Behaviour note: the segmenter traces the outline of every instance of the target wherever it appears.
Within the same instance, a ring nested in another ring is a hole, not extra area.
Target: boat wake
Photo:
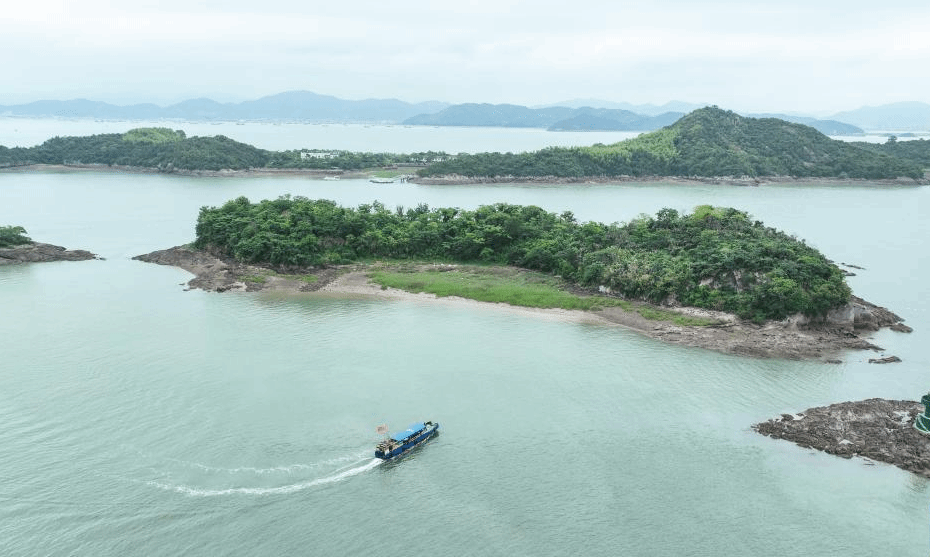
[[[256,474],[260,475],[273,474],[291,474],[297,472],[310,470],[337,465],[343,465],[347,463],[357,463],[365,455],[371,451],[366,451],[360,455],[344,456],[309,464],[302,463],[264,468],[252,467],[219,467],[178,459],[168,458],[164,459],[176,464],[210,473],[237,474]]]
[[[384,461],[375,458],[360,465],[357,460],[349,467],[324,477],[316,478],[281,486],[249,487],[233,487],[218,489],[210,489],[158,480],[144,481],[145,484],[167,491],[171,491],[190,496],[201,497],[212,497],[228,495],[278,495],[289,494],[324,485],[336,483],[363,473],[380,465]],[[264,469],[251,469],[255,473],[262,474],[271,471],[294,470],[293,466]],[[248,469],[220,469],[216,471],[243,471]]]

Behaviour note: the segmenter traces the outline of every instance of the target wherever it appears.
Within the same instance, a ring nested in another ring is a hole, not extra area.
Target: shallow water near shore
[[[550,186],[426,186],[285,178],[195,178],[107,173],[0,173],[0,224],[22,225],[37,240],[93,251],[107,260],[0,267],[0,525],[0,555],[212,555],[361,554],[389,546],[424,555],[927,555],[930,482],[890,466],[837,458],[757,435],[749,426],[774,416],[834,402],[872,397],[917,399],[930,388],[930,304],[924,296],[930,221],[930,188],[772,185],[761,187],[653,184]],[[573,211],[579,220],[622,221],[669,206],[686,212],[703,203],[741,208],[771,226],[794,233],[835,260],[866,268],[847,280],[856,293],[903,316],[915,333],[879,332],[872,340],[904,360],[899,365],[868,365],[869,352],[845,352],[842,364],[749,359],[660,343],[616,326],[555,321],[491,306],[433,304],[420,300],[339,299],[326,296],[187,292],[185,271],[133,261],[132,256],[192,241],[198,208],[244,195],[256,201],[288,193],[353,205],[379,200],[387,205],[473,206],[502,201]],[[443,433],[400,462],[386,466],[373,460],[374,426],[385,421],[395,430],[421,418],[440,421]]]

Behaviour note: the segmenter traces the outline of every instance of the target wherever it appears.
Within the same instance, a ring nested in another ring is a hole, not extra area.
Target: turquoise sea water
[[[929,481],[887,465],[841,459],[757,435],[750,424],[807,407],[872,397],[917,399],[930,388],[930,306],[925,295],[930,189],[864,186],[768,186],[756,188],[646,184],[555,186],[433,186],[297,179],[202,179],[98,173],[0,173],[0,223],[23,225],[34,239],[95,251],[107,260],[0,267],[0,555],[355,555],[401,549],[414,555],[927,555]],[[188,272],[130,260],[132,256],[190,241],[198,209],[242,195],[257,200],[286,193],[332,199],[349,206],[378,199],[388,205],[473,206],[502,201],[573,211],[580,220],[621,221],[668,206],[687,211],[701,203],[734,206],[808,241],[835,260],[866,267],[848,281],[858,295],[899,312],[916,331],[909,335],[882,331],[873,340],[905,361],[894,366],[868,365],[869,352],[846,352],[843,365],[743,358],[663,344],[619,327],[560,322],[499,308],[301,295],[185,292]],[[441,421],[443,433],[400,463],[380,464],[372,458],[376,424],[386,422],[396,430],[419,418]]]

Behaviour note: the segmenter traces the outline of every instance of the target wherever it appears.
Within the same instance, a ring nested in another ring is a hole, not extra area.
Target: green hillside
[[[10,148],[0,147],[0,165],[47,164],[91,164],[128,166],[167,171],[176,169],[191,170],[214,170],[229,169],[238,170],[266,166],[270,159],[270,152],[222,136],[208,137],[187,137],[183,131],[164,128],[138,128],[123,134],[101,134],[83,137],[54,137],[35,147],[27,148]]]
[[[269,151],[236,141],[224,136],[202,137],[187,137],[183,131],[157,127],[132,129],[123,134],[104,134],[76,137],[72,136],[52,138],[37,146],[28,148],[0,146],[0,168],[36,164],[71,165],[98,165],[132,167],[163,172],[236,170],[268,168],[281,169],[327,169],[356,170],[370,168],[387,167],[400,164],[415,164],[450,156],[444,152],[430,152],[405,154],[352,152],[339,150],[299,150]]]
[[[772,118],[748,118],[713,106],[689,113],[670,126],[616,144],[574,148],[550,148],[535,152],[515,154],[485,153],[464,156],[432,165],[420,172],[424,176],[456,174],[477,177],[520,177],[543,176],[572,177],[652,176],[715,177],[734,176],[779,176],[883,179],[903,177],[923,178],[923,167],[912,157],[906,158],[870,147],[830,139],[811,127]]]

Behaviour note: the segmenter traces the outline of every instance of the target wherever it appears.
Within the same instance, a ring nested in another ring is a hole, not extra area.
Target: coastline
[[[916,179],[911,178],[881,179],[773,176],[747,177],[645,176],[594,176],[584,177],[530,176],[470,177],[454,175],[431,177],[410,177],[407,182],[422,185],[516,184],[584,184],[669,183],[685,185],[702,184],[744,186],[751,187],[772,184],[798,184],[847,185],[852,184],[886,186],[921,186],[930,185],[930,178]],[[0,167],[1,173],[52,172],[111,172],[115,173],[172,175],[190,177],[289,177],[323,179],[329,177],[337,177],[347,179],[367,179],[374,175],[363,170],[345,171],[337,169],[297,169],[255,168],[240,170],[194,170],[174,169],[167,171],[156,168],[95,164],[32,164]]]
[[[318,269],[290,269],[285,272],[261,266],[243,264],[182,246],[133,257],[141,261],[179,267],[195,275],[187,284],[187,288],[216,292],[239,291],[246,292],[269,291],[288,293],[316,293],[320,295],[343,297],[359,296],[399,300],[414,300],[481,307],[493,306],[542,318],[576,322],[620,325],[648,337],[666,342],[743,356],[800,360],[817,360],[839,364],[843,351],[860,350],[882,352],[882,348],[873,344],[862,336],[886,326],[902,332],[910,331],[894,313],[857,298],[839,311],[837,319],[820,324],[813,324],[798,318],[757,324],[741,320],[730,314],[694,308],[660,308],[685,315],[712,319],[717,323],[706,326],[678,325],[672,322],[647,319],[636,311],[615,307],[591,311],[529,308],[500,303],[496,304],[455,297],[443,297],[388,288],[369,282],[367,275],[372,265],[358,264]],[[640,302],[630,302],[635,307],[656,307]]]
[[[240,170],[194,170],[174,169],[166,171],[155,168],[97,164],[77,164],[73,165],[53,164],[31,164],[25,165],[0,167],[0,172],[6,173],[57,172],[95,172],[137,174],[154,174],[170,176],[201,177],[267,177],[271,176],[316,178],[320,179],[336,176],[347,179],[356,178],[360,179],[369,178],[366,172],[318,169],[285,169],[263,168]]]
[[[916,179],[903,177],[894,179],[876,179],[821,177],[766,176],[752,177],[745,176],[735,177],[728,176],[714,177],[682,176],[625,176],[561,177],[553,176],[531,177],[510,176],[496,177],[470,177],[454,175],[430,177],[415,177],[408,181],[422,185],[510,184],[604,184],[627,183],[652,183],[659,182],[685,185],[700,184],[746,186],[751,187],[769,184],[805,184],[842,185],[854,184],[888,186],[917,186],[930,185],[930,179]]]

